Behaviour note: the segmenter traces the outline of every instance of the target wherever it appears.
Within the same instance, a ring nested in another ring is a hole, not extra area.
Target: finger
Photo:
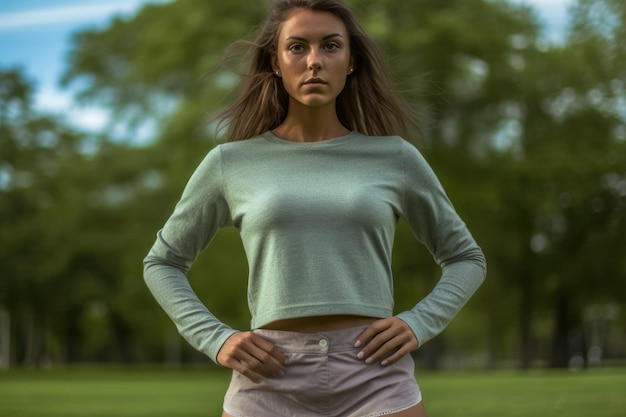
[[[389,329],[375,336],[358,355],[359,358],[364,359],[367,364],[372,363],[386,356],[403,344],[403,339],[395,334],[393,330]]]
[[[235,334],[228,339],[218,354],[218,363],[230,368],[256,381],[262,376],[267,377],[279,376],[284,374],[282,367],[285,361],[284,355],[270,342],[250,332],[243,332]]]
[[[391,363],[403,355],[417,348],[418,344],[414,334],[406,323],[395,317],[392,317],[376,323],[375,328],[385,328],[385,330],[375,335],[357,356],[361,359],[365,359],[366,363],[372,363],[384,358],[394,355],[402,348],[400,355],[394,357],[387,363]]]
[[[261,375],[253,371],[251,367],[247,364],[255,359],[244,350],[240,349],[238,345],[237,348],[228,347],[228,349],[222,348],[218,355],[218,363],[221,365],[231,369],[247,377],[254,382],[260,382],[261,378]]]
[[[237,372],[245,376],[256,383],[260,382],[263,378],[269,378],[284,375],[284,371],[280,370],[272,369],[261,363],[254,357],[250,355],[243,355],[242,359],[229,359],[227,366]]]
[[[374,337],[382,331],[389,327],[385,318],[374,322],[367,327],[357,338],[353,347],[358,348],[367,345]]]
[[[380,320],[369,326],[358,340],[362,342],[363,348],[358,355],[359,358],[364,359],[368,357],[394,336],[392,323],[385,319],[386,320]]]
[[[243,375],[249,379],[253,382],[258,383],[262,381],[264,376],[256,372],[244,361],[235,360],[231,368],[237,372]]]
[[[276,362],[281,365],[286,365],[286,358],[282,352],[276,347],[276,345],[261,337],[253,333],[254,338],[253,341],[257,347],[261,349],[265,353],[270,356],[265,356],[265,361],[271,360]]]
[[[241,358],[241,361],[254,372],[266,377],[284,376],[283,366],[285,362],[285,359],[281,352],[272,344],[261,338],[252,338],[250,346],[245,351],[246,356]]]
[[[385,358],[384,359],[381,363],[382,366],[387,366],[392,364],[396,362],[404,356],[412,351],[413,350],[407,346],[409,345],[404,345],[394,353],[391,355]]]

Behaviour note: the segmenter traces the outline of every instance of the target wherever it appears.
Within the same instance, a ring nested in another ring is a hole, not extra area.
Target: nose
[[[319,71],[322,67],[322,62],[319,53],[313,48],[310,53],[308,57],[308,69],[312,71]]]

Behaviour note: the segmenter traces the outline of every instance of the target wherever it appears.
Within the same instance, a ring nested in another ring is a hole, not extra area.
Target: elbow
[[[482,250],[477,246],[470,257],[468,257],[467,262],[469,262],[476,266],[482,273],[480,274],[481,278],[480,283],[484,282],[487,274],[487,263],[486,258]]]
[[[480,247],[476,245],[446,260],[441,265],[443,269],[455,269],[460,268],[466,271],[472,271],[471,274],[476,285],[481,285],[485,280],[487,273],[487,262],[484,254]]]
[[[483,269],[483,280],[484,280],[487,274],[487,263],[486,258],[484,254],[480,248],[478,248],[479,254],[476,258],[475,261],[478,266]]]
[[[150,282],[154,279],[154,275],[152,272],[156,265],[156,261],[149,256],[146,256],[143,260],[142,265],[143,263],[143,278],[146,285],[150,286]]]
[[[190,263],[177,262],[175,261],[166,259],[162,257],[150,254],[143,259],[143,276],[144,280],[148,286],[164,277],[175,275],[184,275],[185,277],[190,267]]]

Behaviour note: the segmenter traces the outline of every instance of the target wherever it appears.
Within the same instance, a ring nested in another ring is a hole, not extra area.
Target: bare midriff
[[[285,319],[272,322],[260,327],[264,329],[309,333],[314,333],[322,331],[338,330],[367,325],[379,319],[373,317],[350,315],[327,315],[325,316],[311,316],[296,318]]]

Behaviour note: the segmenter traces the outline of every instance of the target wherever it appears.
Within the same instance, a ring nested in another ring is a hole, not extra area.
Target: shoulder
[[[225,142],[218,142],[214,149],[218,149],[228,151],[235,151],[253,146],[265,141],[263,135],[259,135],[254,137],[245,139],[231,141]]]
[[[435,186],[439,183],[435,173],[420,149],[411,142],[400,136],[372,136],[360,135],[365,138],[363,143],[368,143],[368,146],[376,147],[380,150],[385,149],[388,154],[389,159],[394,158],[389,162],[402,171],[406,181],[410,184],[414,185],[427,183]]]
[[[199,167],[216,166],[223,166],[224,163],[242,158],[248,157],[255,154],[255,148],[259,146],[263,140],[261,136],[253,138],[238,141],[226,142],[219,142],[212,147],[205,156]]]
[[[406,148],[411,148],[416,150],[417,148],[407,139],[397,135],[385,136],[372,136],[366,135],[362,133],[356,132],[359,136],[359,139],[366,142],[400,150],[404,150]]]
[[[261,136],[239,141],[217,143],[206,154],[196,169],[194,177],[209,177],[218,178],[224,170],[226,165],[240,160],[244,161],[252,155],[257,153],[254,148],[259,146],[260,143],[264,141]]]
[[[402,161],[404,163],[414,161],[411,163],[425,163],[425,160],[420,150],[412,143],[408,140],[400,136],[368,136],[360,133],[361,144],[366,144],[371,148],[392,153],[398,158],[398,162]]]

